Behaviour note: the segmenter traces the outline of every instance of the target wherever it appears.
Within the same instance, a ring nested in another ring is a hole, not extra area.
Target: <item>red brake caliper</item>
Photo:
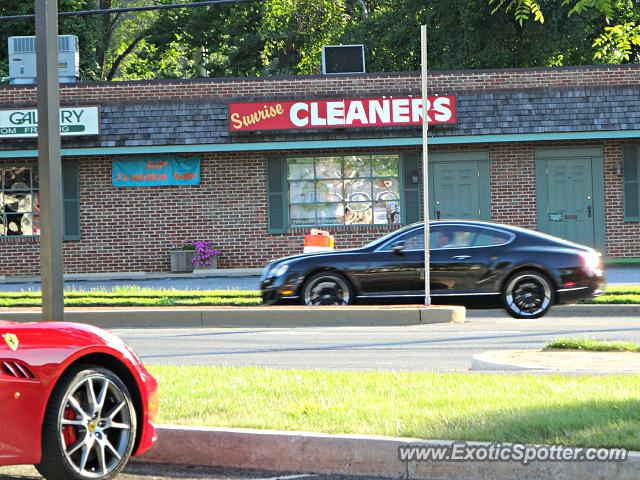
[[[75,430],[73,426],[67,426],[63,428],[63,436],[65,444],[67,448],[74,444],[76,440],[76,434]],[[76,420],[76,416],[75,412],[71,407],[67,407],[64,412],[63,418],[69,420]]]

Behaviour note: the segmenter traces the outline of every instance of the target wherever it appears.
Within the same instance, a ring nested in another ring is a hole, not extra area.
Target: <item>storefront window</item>
[[[1,168],[0,191],[0,237],[13,236],[24,236],[39,235],[39,230],[38,222],[39,216],[38,179],[37,169],[29,166],[23,167],[9,167]]]
[[[358,155],[356,156],[335,156],[288,158],[287,163],[287,172],[289,211],[289,225],[296,226],[371,224],[400,224],[400,194],[399,167],[400,157],[396,155]]]

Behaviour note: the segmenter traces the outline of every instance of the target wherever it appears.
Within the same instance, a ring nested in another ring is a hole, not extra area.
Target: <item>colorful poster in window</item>
[[[200,185],[200,157],[183,158],[177,157],[146,157],[112,159],[112,179],[114,187],[144,187],[167,186],[179,186]]]
[[[399,174],[400,155],[352,155],[348,156],[330,156],[291,158],[287,159],[287,170],[289,213],[289,223],[293,226],[318,226],[375,224],[382,225],[399,224],[401,220],[401,202]]]

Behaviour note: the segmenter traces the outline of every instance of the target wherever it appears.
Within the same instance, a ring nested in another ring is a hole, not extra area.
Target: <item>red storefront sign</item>
[[[422,125],[422,99],[418,97],[382,97],[378,98],[323,100],[235,103],[229,103],[229,130],[234,131],[278,130],[369,127]],[[456,98],[452,96],[428,96],[429,103],[428,120],[430,124],[449,124],[456,123]]]

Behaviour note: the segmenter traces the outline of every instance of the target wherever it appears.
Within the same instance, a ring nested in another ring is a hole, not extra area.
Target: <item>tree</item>
[[[164,11],[156,22],[154,30],[147,38],[139,57],[144,62],[149,62],[158,77],[246,76],[260,75],[263,71],[260,53],[265,45],[258,32],[262,19],[262,12],[259,3],[244,3],[246,4],[200,7]]]
[[[632,62],[640,60],[640,8],[637,0],[562,0],[561,8],[567,11],[568,16],[593,11],[600,15],[605,21],[602,30],[592,44],[595,49],[594,58],[605,63],[619,63]],[[545,6],[543,0],[487,0],[488,4],[493,6],[493,13],[502,10],[508,13],[513,11],[515,19],[521,26],[533,16],[533,20],[542,24],[545,20]]]
[[[338,43],[344,33],[347,26],[357,19],[352,17],[354,10],[348,10],[348,3],[344,0],[266,0],[263,6],[263,19],[260,29],[261,36],[265,43],[262,53],[262,59],[267,72],[283,74],[303,74],[320,73],[321,46]]]
[[[485,0],[456,0],[433,2],[425,2],[421,0],[383,0],[369,7],[369,18],[348,32],[344,39],[345,43],[364,43],[367,51],[367,67],[373,71],[385,71],[420,70],[420,48],[419,27],[423,22],[427,25],[429,48],[429,67],[436,70],[479,68],[501,68],[579,64],[584,63],[590,59],[590,49],[583,39],[592,35],[592,27],[587,16],[567,18],[554,12],[545,25],[528,24],[520,28],[504,13],[493,15]]]
[[[111,80],[122,77],[121,68],[125,62],[136,54],[143,40],[153,28],[153,22],[158,16],[158,12],[109,13],[98,15],[71,17],[60,17],[59,26],[59,34],[78,35],[81,50],[80,59],[81,77],[86,80]],[[35,26],[33,20],[19,20],[21,21],[4,22],[0,31],[0,76],[7,76],[7,37],[18,35],[35,35]],[[59,0],[59,11],[75,11],[95,9],[106,9],[122,7],[148,5],[148,0]],[[0,8],[0,16],[30,14],[34,14],[34,2],[21,0],[2,0]],[[141,72],[141,78],[145,78],[149,72]]]

